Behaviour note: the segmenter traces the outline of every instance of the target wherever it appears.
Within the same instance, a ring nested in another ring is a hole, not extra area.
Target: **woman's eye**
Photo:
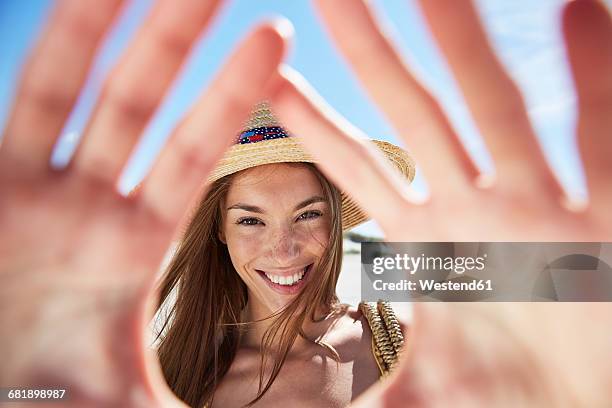
[[[301,219],[306,219],[317,218],[321,216],[323,214],[319,211],[307,211],[299,216],[298,218]]]
[[[237,221],[237,224],[250,226],[257,225],[261,223],[258,219],[254,218],[242,218]]]
[[[236,224],[241,225],[250,226],[261,225],[265,225],[259,219],[251,217],[247,217],[236,220]],[[319,217],[323,214],[319,211],[308,211],[301,214],[298,218],[298,220],[314,219]]]

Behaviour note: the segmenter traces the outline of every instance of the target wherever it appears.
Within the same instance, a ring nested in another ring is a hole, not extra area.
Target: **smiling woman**
[[[245,282],[256,280],[249,288],[255,290],[263,283],[278,294],[296,294],[303,286],[313,265],[321,260],[330,238],[330,211],[328,202],[335,202],[337,211],[338,198],[333,199],[331,186],[327,185],[329,200],[323,197],[322,180],[310,167],[293,164],[269,164],[243,171],[234,178],[227,195],[227,203],[237,203],[228,207],[220,234],[220,240],[227,244],[234,268]],[[284,305],[285,299],[281,297],[278,304],[268,304],[268,309],[275,310]],[[263,293],[259,296],[268,303],[275,298]],[[257,205],[241,204],[249,201],[263,204]]]
[[[372,335],[373,312],[341,303],[335,292],[342,261],[342,231],[367,220],[367,216],[344,194],[325,178],[298,144],[279,125],[266,104],[259,104],[243,132],[209,179],[209,187],[193,216],[170,264],[160,283],[160,308],[177,288],[177,300],[160,327],[158,352],[164,376],[174,393],[191,406],[245,406],[256,402],[310,406],[346,406],[388,371],[393,363],[388,356],[382,359],[377,337]],[[390,144],[379,142],[378,146],[408,179],[414,178],[414,164],[402,150]],[[327,364],[330,357],[337,364]],[[393,312],[385,309],[385,317]]]

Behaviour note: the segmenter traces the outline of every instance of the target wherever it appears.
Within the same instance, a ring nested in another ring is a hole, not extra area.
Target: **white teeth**
[[[273,275],[265,272],[265,274],[269,280],[273,282],[281,285],[290,286],[296,283],[302,279],[305,273],[306,268],[303,270],[291,276],[283,276]]]

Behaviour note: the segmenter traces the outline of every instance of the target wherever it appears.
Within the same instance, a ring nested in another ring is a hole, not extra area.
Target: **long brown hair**
[[[241,321],[241,313],[248,300],[247,287],[233,267],[227,246],[217,238],[223,219],[222,205],[235,173],[218,180],[211,185],[191,219],[171,261],[160,282],[160,298],[157,307],[158,312],[167,300],[172,300],[171,293],[176,292],[176,299],[166,315],[158,314],[161,324],[156,334],[160,362],[166,381],[175,394],[191,407],[201,407],[212,404],[215,389],[232,364],[240,344],[240,326],[249,323]],[[333,348],[321,341],[308,339],[301,328],[307,315],[311,321],[320,321],[328,315],[316,316],[319,305],[328,306],[332,313],[340,310],[341,306],[335,292],[342,260],[341,200],[339,191],[311,163],[292,163],[291,165],[307,166],[318,178],[329,206],[331,224],[329,242],[313,274],[315,285],[308,285],[285,307],[268,318],[275,318],[264,334],[262,341],[258,395],[245,406],[253,405],[267,392],[279,373],[290,349],[299,336],[330,351],[332,358],[338,361],[338,356]],[[274,364],[267,382],[264,386],[268,350],[272,349],[276,343]]]

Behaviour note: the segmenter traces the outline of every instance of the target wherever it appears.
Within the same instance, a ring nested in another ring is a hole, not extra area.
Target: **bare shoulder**
[[[364,333],[367,337],[367,328],[369,327],[367,321],[359,309],[360,308],[347,304],[343,304],[340,312],[341,316],[337,319],[336,323],[330,332],[335,333],[335,337],[342,338],[347,341],[352,341],[363,338]]]
[[[344,351],[344,356],[348,359],[356,358],[366,351],[370,349],[372,336],[370,328],[366,318],[357,307],[348,304],[344,304],[340,316],[335,321],[325,335],[325,341],[334,346],[338,352]]]
[[[359,326],[362,331],[369,329],[369,325],[366,318],[361,311],[358,306],[346,305],[346,318],[351,321],[353,325]]]

